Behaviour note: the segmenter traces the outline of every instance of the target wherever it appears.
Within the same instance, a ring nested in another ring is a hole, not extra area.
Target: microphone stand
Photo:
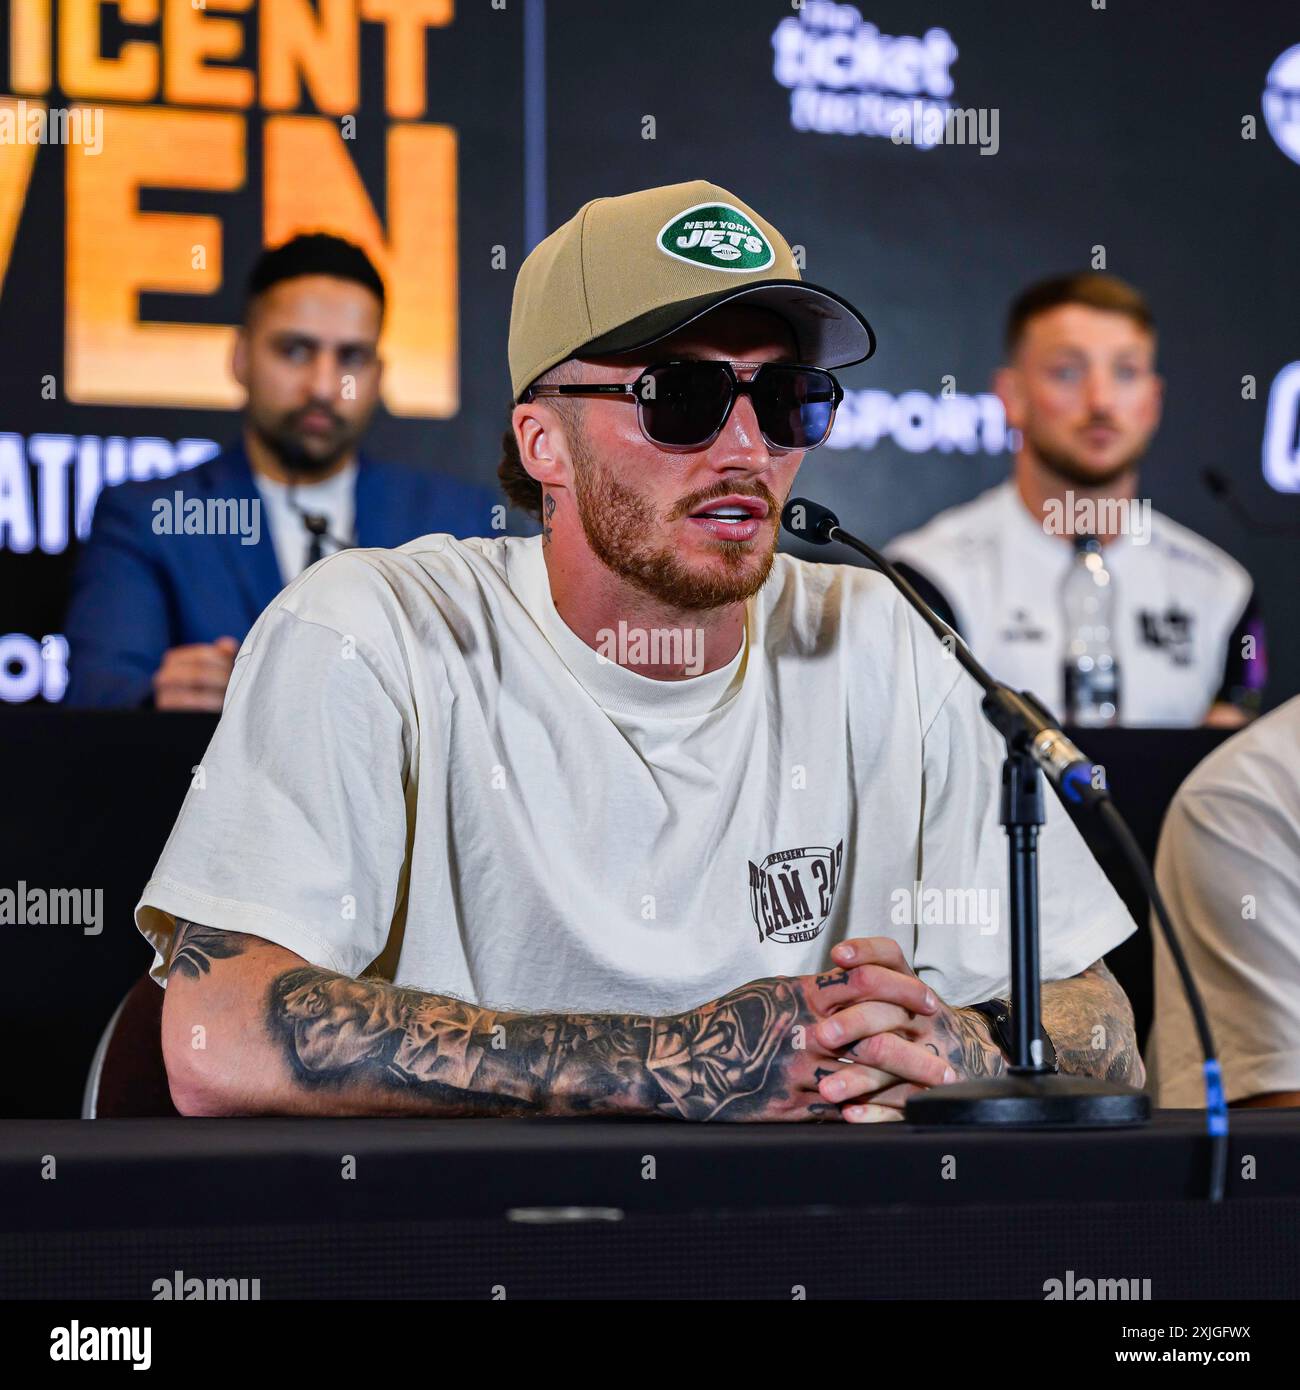
[[[1145,1091],[1090,1076],[1054,1072],[1043,1062],[1037,837],[1045,819],[1040,768],[1032,750],[1034,741],[1052,721],[1044,718],[1033,695],[1017,693],[991,678],[981,666],[977,678],[986,691],[980,707],[1007,744],[1002,773],[1000,820],[1008,838],[1012,1055],[1005,1075],[932,1088],[907,1100],[905,1118],[917,1124],[998,1126],[1024,1128],[1087,1128],[1141,1125],[1150,1119],[1150,1099]]]
[[[1053,718],[1032,695],[1015,691],[995,680],[883,555],[841,528],[831,511],[805,499],[793,499],[783,511],[783,522],[793,535],[820,545],[836,539],[865,556],[891,580],[940,640],[985,692],[981,708],[1007,746],[1002,772],[1000,820],[1008,836],[1013,1052],[1006,1074],[930,1088],[907,1100],[904,1118],[919,1125],[1028,1128],[1088,1128],[1141,1125],[1150,1119],[1150,1101],[1146,1091],[1093,1077],[1053,1072],[1042,1059],[1037,839],[1045,818],[1040,766],[1046,766],[1069,798],[1095,807],[1109,797],[1105,789],[1092,786],[1092,766],[1056,727]]]
[[[308,566],[315,563],[323,557],[323,541],[328,540],[334,545],[335,552],[356,547],[356,542],[343,540],[329,533],[329,518],[319,513],[309,512],[299,504],[296,493],[297,481],[291,481],[286,488],[287,500],[290,508],[298,514],[311,538],[307,562]]]

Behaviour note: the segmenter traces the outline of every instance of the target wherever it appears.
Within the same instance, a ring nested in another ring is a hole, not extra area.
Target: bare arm
[[[177,926],[163,1013],[163,1048],[174,1100],[185,1114],[439,1115],[443,1116],[625,1114],[691,1119],[788,1120],[839,1118],[839,1108],[824,1101],[816,1088],[826,1069],[845,1065],[806,1036],[827,1010],[853,999],[864,986],[846,976],[832,985],[819,985],[814,976],[757,980],[686,1013],[665,1018],[625,1015],[539,1015],[504,1012],[372,979],[355,979],[308,964],[292,952],[251,935],[180,921]]]

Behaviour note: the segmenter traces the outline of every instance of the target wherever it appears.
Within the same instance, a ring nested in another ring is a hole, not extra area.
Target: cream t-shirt
[[[1222,1070],[1225,1096],[1229,1103],[1263,1093],[1300,1091],[1300,716],[1300,697],[1296,697],[1224,742],[1193,770],[1172,801],[1161,832],[1155,872],[1173,923],[1204,1004]],[[1154,918],[1155,1006],[1151,1053],[1151,1085],[1161,1107],[1204,1108],[1203,1055],[1175,965]]]
[[[151,973],[160,983],[175,916],[258,935],[326,968],[356,976],[372,965],[395,982],[503,1009],[669,1014],[695,1006],[753,979],[824,970],[832,945],[850,936],[890,935],[940,996],[956,1006],[1007,993],[1006,839],[997,821],[1002,745],[980,714],[977,689],[879,574],[777,554],[768,582],[748,604],[745,642],[727,667],[678,681],[655,681],[607,660],[568,629],[551,598],[541,538],[460,539],[434,533],[392,550],[353,550],[329,557],[286,588],[259,618],[238,654],[220,722],[136,913],[137,926],[158,951]],[[1076,974],[1136,927],[1051,792],[1041,848],[1043,962],[1046,979]]]

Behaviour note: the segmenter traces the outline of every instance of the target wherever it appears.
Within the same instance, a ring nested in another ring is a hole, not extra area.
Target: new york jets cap
[[[865,361],[875,350],[874,333],[861,313],[832,291],[803,281],[789,246],[781,233],[734,195],[714,183],[698,180],[591,200],[534,248],[520,267],[514,288],[508,350],[514,400],[543,372],[572,355],[593,356],[636,350],[668,336],[720,304],[740,301],[773,310],[786,320],[796,338],[798,361],[831,369]]]

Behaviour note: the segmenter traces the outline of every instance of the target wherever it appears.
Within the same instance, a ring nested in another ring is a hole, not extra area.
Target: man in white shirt
[[[1222,744],[1193,770],[1173,799],[1162,829],[1155,871],[1186,957],[1202,996],[1221,1065],[1226,1101],[1243,1105],[1300,1106],[1300,932],[1296,923],[1300,898],[1300,697],[1295,697]],[[1171,956],[1153,925],[1156,944],[1152,1074],[1162,1107],[1204,1107],[1203,1056]]]
[[[220,725],[135,917],[167,985],[162,1040],[174,1097],[184,1113],[642,1114],[704,1120],[894,1119],[917,1090],[1005,1068],[985,1005],[1007,994],[1006,847],[996,819],[1002,747],[981,716],[977,691],[880,575],[776,554],[778,518],[804,454],[827,436],[841,389],[826,368],[865,360],[875,345],[863,316],[835,294],[803,282],[781,233],[722,187],[699,181],[592,201],[530,253],[516,282],[510,333],[513,444],[501,473],[512,501],[543,521],[540,537],[460,540],[438,533],[393,550],[344,551],[297,580],[265,611],[239,653]],[[1143,1082],[1128,1002],[1101,960],[1135,925],[1051,797],[1042,842],[1043,1025],[1063,1069]]]
[[[1011,307],[1006,338],[1006,361],[994,381],[1009,422],[1022,436],[1011,479],[891,542],[887,553],[996,676],[1018,689],[1029,689],[1064,718],[1071,718],[1064,682],[1065,650],[1074,632],[1063,602],[1061,588],[1076,559],[1075,536],[1096,535],[1113,594],[1112,654],[1119,671],[1118,723],[1137,726],[1237,725],[1257,713],[1265,674],[1263,634],[1249,574],[1215,545],[1163,515],[1138,496],[1138,466],[1159,423],[1163,385],[1155,370],[1156,338],[1151,310],[1138,291],[1112,276],[1087,273],[1040,282],[1026,290]]]

